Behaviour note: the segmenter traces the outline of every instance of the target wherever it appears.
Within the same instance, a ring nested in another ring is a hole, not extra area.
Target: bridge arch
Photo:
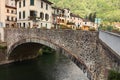
[[[17,42],[16,42],[8,48],[8,59],[10,59],[11,54],[12,56],[12,51],[18,46],[22,45],[23,44],[30,43],[41,44],[49,47],[59,52],[60,53],[64,54],[65,56],[73,61],[85,74],[89,79],[90,80],[94,79],[92,78],[92,74],[84,62],[73,53],[72,53],[67,49],[66,49],[63,47],[53,42],[46,39],[36,38],[26,38],[21,40],[20,40]]]

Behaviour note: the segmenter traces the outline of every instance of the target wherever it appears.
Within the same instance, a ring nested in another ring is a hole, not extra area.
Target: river
[[[81,70],[70,60],[63,55],[61,54],[56,53],[52,54],[44,54],[41,56],[35,59],[21,62],[17,62],[10,64],[0,66],[0,80],[88,80],[87,77],[85,77]]]

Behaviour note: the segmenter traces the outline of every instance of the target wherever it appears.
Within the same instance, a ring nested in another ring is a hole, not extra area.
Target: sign
[[[95,18],[95,22],[96,24],[100,24],[101,22],[101,18]]]

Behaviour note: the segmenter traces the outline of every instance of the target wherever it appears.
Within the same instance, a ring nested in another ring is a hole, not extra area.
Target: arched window
[[[45,14],[45,20],[48,21],[49,19],[49,15],[47,14]]]
[[[44,18],[44,13],[42,11],[40,14],[40,19],[43,20]]]

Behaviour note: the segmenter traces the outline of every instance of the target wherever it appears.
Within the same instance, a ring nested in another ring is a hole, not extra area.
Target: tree
[[[94,12],[92,18],[92,22],[95,22],[96,14],[96,12]]]
[[[92,20],[92,13],[90,13],[88,18],[91,22]]]

